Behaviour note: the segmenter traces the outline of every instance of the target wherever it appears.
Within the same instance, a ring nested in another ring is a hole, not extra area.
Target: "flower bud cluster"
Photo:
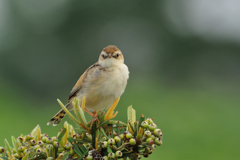
[[[13,153],[13,156],[18,159],[22,159],[26,154],[28,155],[28,159],[49,159],[49,160],[54,157],[53,153],[57,152],[56,148],[57,150],[58,148],[58,152],[57,156],[64,152],[64,153],[68,153],[69,155],[73,155],[74,153],[72,145],[69,143],[63,146],[60,146],[57,137],[50,137],[49,138],[47,134],[41,134],[40,139],[40,141],[37,136],[36,138],[30,134],[29,134],[25,136],[21,135],[16,139],[13,137],[16,146],[14,147],[7,147],[8,149],[12,149],[10,152],[7,150],[9,153]],[[0,147],[0,157],[6,157],[7,155],[6,150],[2,147]],[[34,157],[29,157],[29,156],[33,156]]]
[[[148,118],[141,122],[141,123],[137,129],[137,135],[134,129],[122,131],[120,134],[115,131],[113,138],[111,138],[103,136],[101,141],[98,146],[97,149],[89,148],[89,153],[85,158],[85,159],[92,160],[92,159],[101,160],[120,159],[124,157],[128,157],[129,155],[129,151],[133,151],[133,153],[132,153],[137,159],[141,159],[141,156],[148,157],[156,148],[156,147],[161,145],[162,143],[162,133],[161,129],[158,129],[152,118]],[[91,138],[90,134],[86,136]],[[91,143],[88,143],[84,145],[86,146]]]

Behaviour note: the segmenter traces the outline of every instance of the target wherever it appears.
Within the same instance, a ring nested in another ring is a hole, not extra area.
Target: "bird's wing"
[[[84,81],[88,75],[88,73],[92,70],[97,68],[95,67],[101,67],[101,66],[98,62],[94,64],[87,69],[81,76],[76,83],[69,95],[68,102],[72,101],[81,90],[83,86],[84,82]]]

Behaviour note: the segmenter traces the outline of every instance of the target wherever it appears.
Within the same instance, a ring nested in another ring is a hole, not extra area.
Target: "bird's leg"
[[[94,121],[98,119],[97,116],[97,112],[96,111],[92,111],[92,113],[88,110],[85,108],[85,110],[94,120]]]
[[[85,107],[85,111],[92,117],[95,116],[86,108]]]
[[[98,120],[97,113],[96,111],[92,111],[93,117],[93,121],[94,121]]]

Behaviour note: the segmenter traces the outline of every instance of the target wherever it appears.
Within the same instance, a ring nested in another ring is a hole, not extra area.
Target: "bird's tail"
[[[52,122],[54,127],[55,126],[59,124],[66,114],[66,113],[62,108],[56,115],[51,118],[51,120],[46,124],[49,125],[50,125]]]
[[[53,122],[53,126],[55,126],[59,124],[66,114],[66,112],[62,109],[54,116],[53,116],[47,124],[48,125],[52,124]],[[71,110],[70,107],[69,103],[70,104],[69,102],[65,107],[70,110]]]

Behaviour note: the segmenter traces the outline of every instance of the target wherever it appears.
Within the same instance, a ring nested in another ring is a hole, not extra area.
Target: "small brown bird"
[[[103,49],[99,57],[98,61],[87,69],[81,76],[73,88],[69,95],[68,102],[65,106],[69,110],[73,109],[72,103],[76,97],[80,105],[84,96],[86,98],[86,102],[85,107],[93,111],[98,111],[110,106],[116,99],[122,95],[124,91],[127,84],[127,81],[129,77],[129,72],[128,68],[124,63],[124,58],[122,53],[115,45],[110,45]],[[55,126],[60,123],[60,122],[65,115],[65,111],[62,109],[46,124],[48,125],[52,123]]]

